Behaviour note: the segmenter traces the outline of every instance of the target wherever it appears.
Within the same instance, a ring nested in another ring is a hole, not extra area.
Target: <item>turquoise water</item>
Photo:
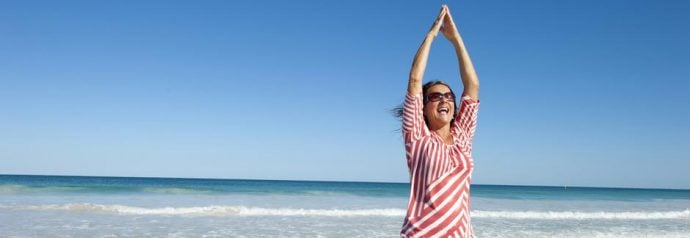
[[[298,181],[103,177],[0,175],[0,230],[6,236],[14,237],[77,236],[102,237],[123,236],[226,237],[397,237],[406,209],[409,185],[405,183],[336,182]],[[472,185],[472,222],[479,237],[688,237],[690,231],[690,190],[609,188],[479,185]]]
[[[0,192],[9,193],[156,193],[189,193],[212,194],[273,194],[300,195],[320,193],[378,197],[408,197],[409,183],[344,182],[268,180],[207,179],[166,178],[106,177],[68,176],[44,176],[0,175]],[[482,185],[472,185],[472,197],[523,200],[602,200],[625,201],[648,201],[658,199],[690,199],[690,190],[670,189],[610,188],[534,186]]]
[[[406,196],[408,184],[398,183],[339,182],[301,181],[269,180],[192,179],[180,178],[143,178],[121,177],[93,177],[71,176],[30,176],[0,175],[0,185],[7,192],[13,191],[22,192],[103,193],[146,193],[169,192],[211,194],[275,194],[294,195],[320,193],[333,193],[366,196]],[[7,186],[20,186],[13,188]]]

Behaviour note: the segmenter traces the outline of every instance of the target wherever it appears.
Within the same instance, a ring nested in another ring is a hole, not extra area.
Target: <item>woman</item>
[[[479,84],[478,79],[468,53],[453,21],[448,7],[444,5],[419,49],[414,59],[409,78],[407,94],[402,111],[403,123],[403,135],[405,143],[406,157],[411,180],[411,188],[407,214],[401,233],[401,237],[473,237],[473,230],[470,221],[469,196],[471,175],[473,168],[471,153],[472,140],[475,131]],[[464,88],[458,109],[455,99],[455,95],[448,85],[439,81],[430,82],[422,86],[422,77],[424,73],[431,44],[439,31],[453,44],[458,58],[461,78]]]

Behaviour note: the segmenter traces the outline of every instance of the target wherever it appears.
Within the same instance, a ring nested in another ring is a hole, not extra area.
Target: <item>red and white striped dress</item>
[[[461,99],[458,113],[451,127],[453,138],[453,145],[448,145],[434,132],[429,130],[424,122],[422,99],[421,94],[416,96],[407,95],[404,103],[403,114],[403,135],[405,144],[407,164],[409,169],[411,188],[407,213],[401,233],[401,237],[474,237],[470,216],[470,184],[473,162],[471,155],[473,138],[476,126],[477,113],[479,101],[466,96]]]

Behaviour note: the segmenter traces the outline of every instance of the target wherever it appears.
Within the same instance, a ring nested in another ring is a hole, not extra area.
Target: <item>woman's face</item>
[[[424,107],[424,116],[426,117],[430,127],[438,127],[443,126],[450,123],[453,118],[455,105],[454,104],[454,97],[448,98],[452,93],[448,87],[441,84],[437,84],[429,88],[424,96],[426,100]]]

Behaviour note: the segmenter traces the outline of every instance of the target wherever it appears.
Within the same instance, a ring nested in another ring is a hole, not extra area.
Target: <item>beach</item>
[[[0,175],[0,229],[4,237],[397,237],[405,215],[409,189],[406,183],[343,182],[155,178]],[[472,222],[477,237],[686,237],[690,230],[690,190],[523,186],[485,185],[472,185],[471,210]]]

